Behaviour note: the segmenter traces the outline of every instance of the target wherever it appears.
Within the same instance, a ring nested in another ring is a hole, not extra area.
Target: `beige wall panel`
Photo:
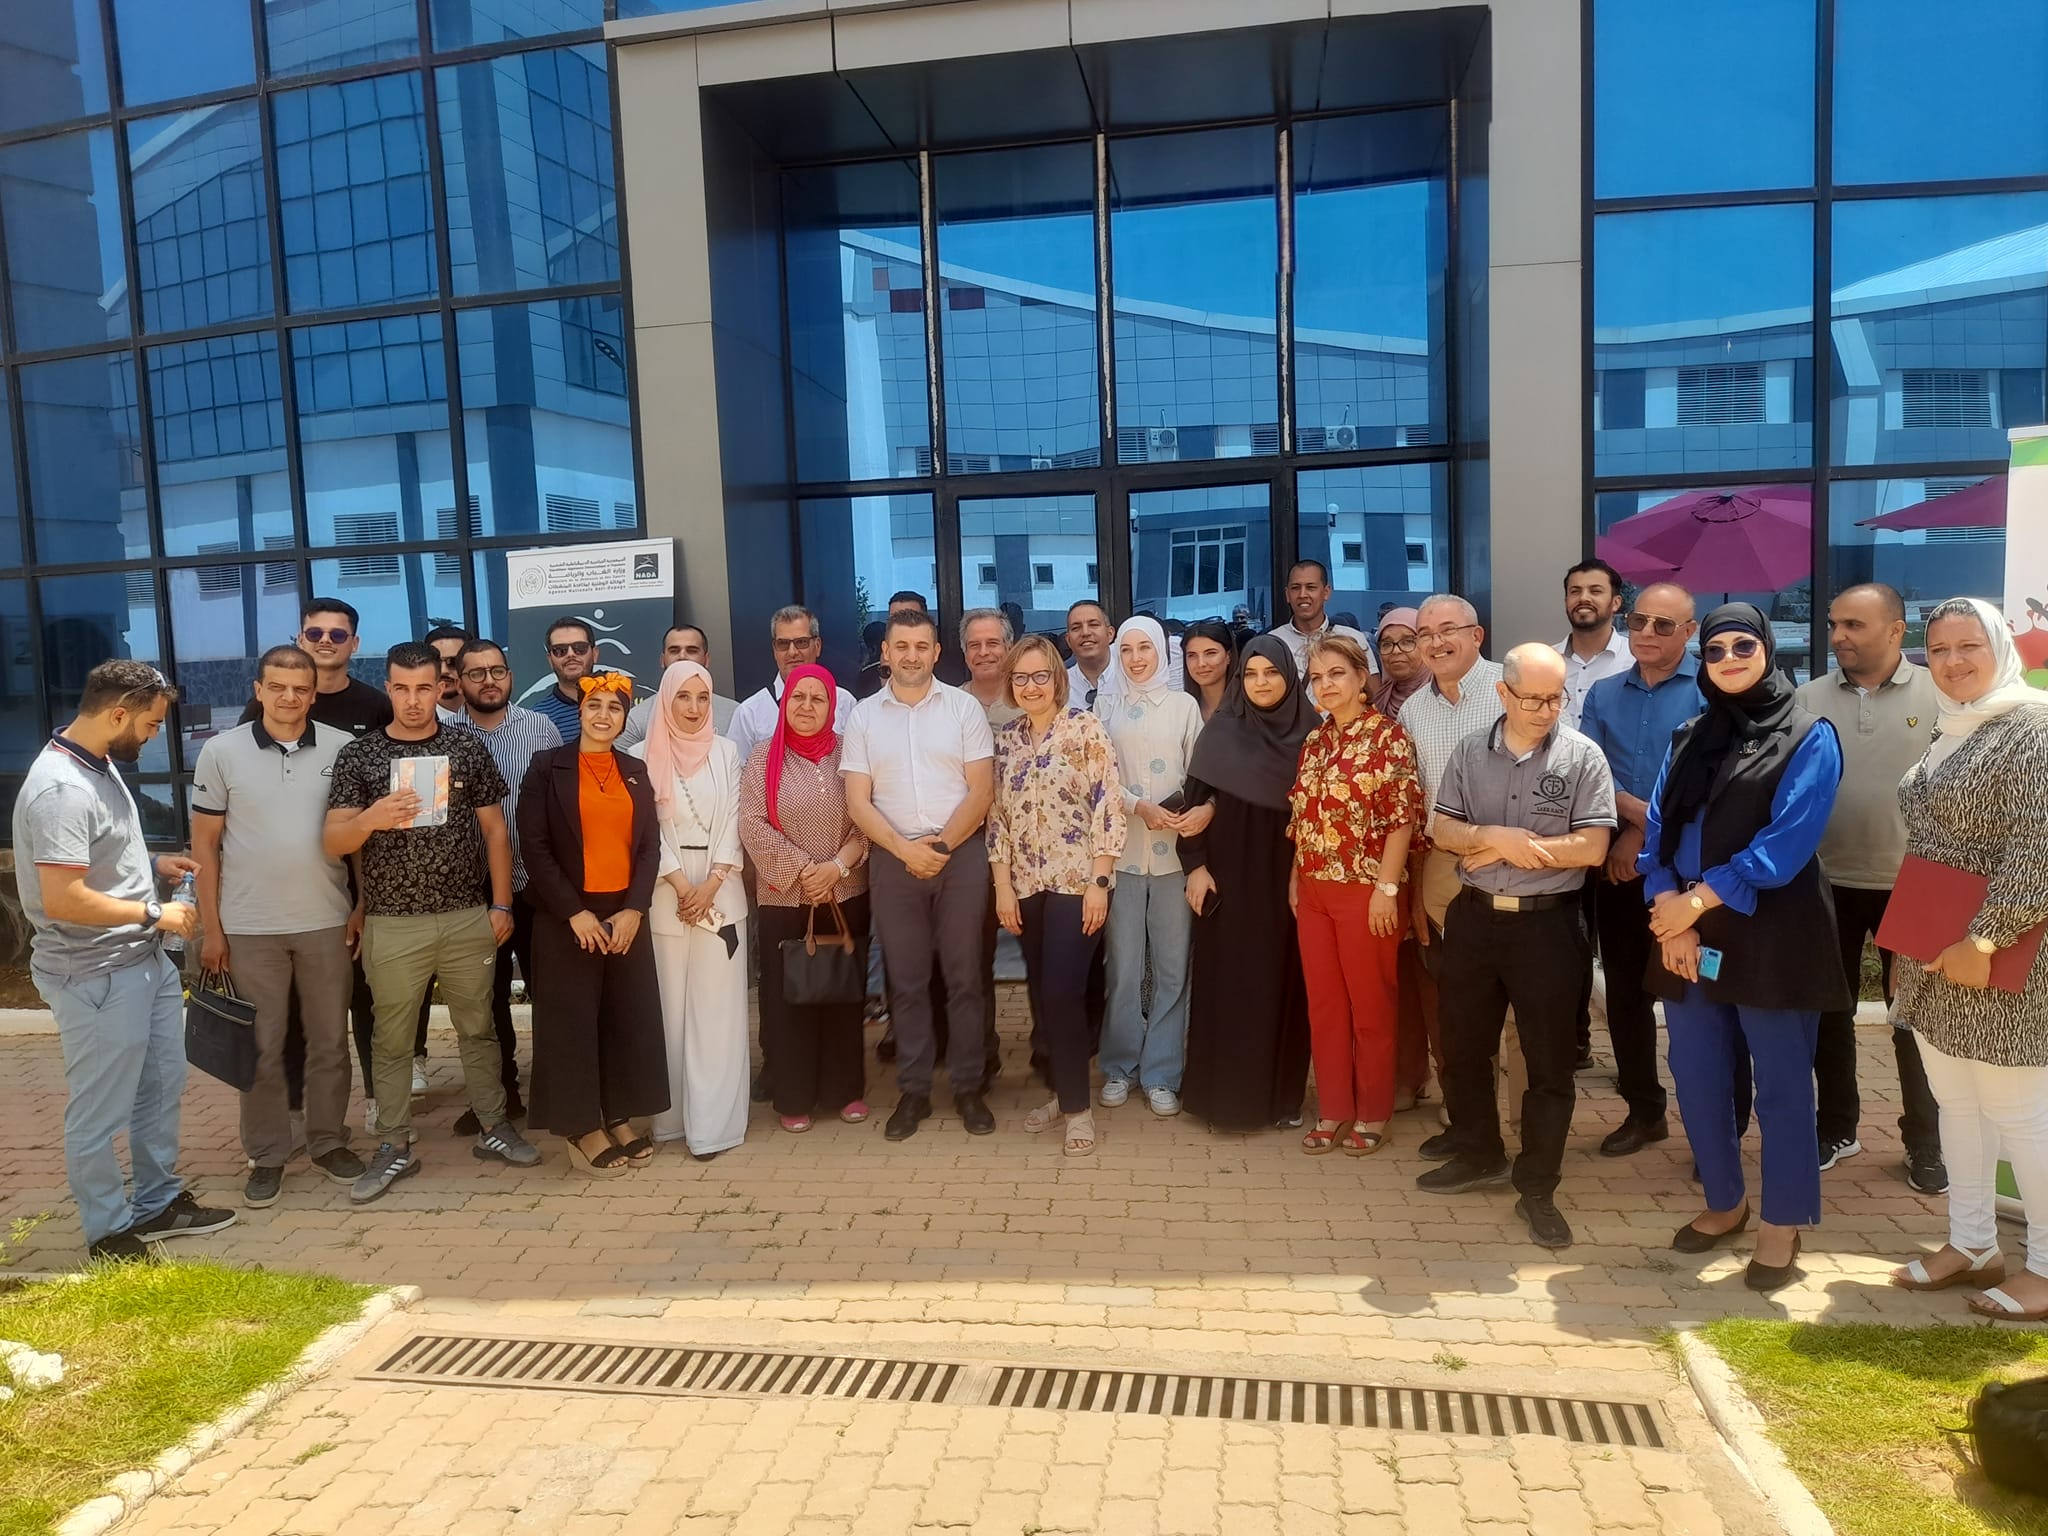
[[[838,65],[842,70],[1062,47],[1069,42],[1068,0],[963,0],[959,3],[900,10],[840,13],[834,19]]]
[[[1582,120],[1579,0],[1510,0],[1494,7],[1492,20],[1493,74],[1493,123],[1490,188],[1491,266],[1580,260]]]
[[[1561,583],[1564,570],[1579,558],[1583,534],[1581,357],[1583,341],[1580,264],[1564,263],[1494,267],[1490,272],[1491,552],[1494,626],[1486,649],[1496,658],[1513,644],[1539,639],[1554,643],[1564,632]]]
[[[637,328],[707,322],[712,318],[701,121],[698,102],[697,39],[684,36],[616,49],[634,320]]]
[[[1071,0],[1071,34],[1076,45],[1322,19],[1329,14],[1329,0],[1165,0]],[[1401,8],[1417,9],[1414,0]]]
[[[706,87],[741,81],[831,72],[834,61],[832,23],[827,17],[772,26],[703,34],[697,39],[698,83]]]
[[[729,585],[716,406],[713,327],[708,323],[635,328],[636,357],[640,387],[640,418],[648,535],[679,539],[682,544],[679,609],[705,628],[713,646],[713,671],[722,692],[728,692],[732,684]]]

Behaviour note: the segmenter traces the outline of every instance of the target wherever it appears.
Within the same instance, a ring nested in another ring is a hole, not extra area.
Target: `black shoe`
[[[1516,1202],[1515,1210],[1528,1224],[1532,1240],[1539,1246],[1549,1249],[1561,1249],[1572,1245],[1573,1234],[1567,1221],[1550,1198],[1525,1195]]]
[[[315,1167],[333,1182],[351,1186],[365,1171],[365,1165],[359,1157],[346,1147],[338,1147],[312,1160]]]
[[[1860,1154],[1863,1150],[1859,1140],[1853,1136],[1844,1138],[1822,1138],[1819,1145],[1819,1166],[1822,1172],[1830,1170],[1844,1160]]]
[[[245,1205],[254,1208],[265,1208],[276,1203],[280,1197],[283,1168],[258,1166],[251,1170],[245,1185],[244,1197]]]
[[[886,1027],[876,1046],[876,1055],[879,1061],[894,1062],[898,1056],[898,1046],[893,1027]]]
[[[1615,1157],[1628,1156],[1653,1143],[1667,1139],[1669,1134],[1668,1120],[1661,1116],[1653,1121],[1640,1121],[1630,1118],[1602,1140],[1599,1149],[1602,1156]]]
[[[1672,1250],[1687,1254],[1705,1253],[1730,1240],[1747,1229],[1751,1218],[1750,1208],[1745,1207],[1739,1221],[1724,1233],[1708,1233],[1693,1223],[1689,1223],[1675,1234],[1671,1244]]]
[[[473,1137],[481,1134],[483,1128],[479,1119],[473,1109],[466,1109],[453,1125],[451,1133],[461,1136]]]
[[[932,1108],[928,1094],[905,1093],[885,1126],[885,1138],[891,1141],[903,1141],[914,1135],[921,1121],[931,1116]]]
[[[995,1119],[980,1091],[956,1094],[954,1104],[967,1132],[976,1136],[992,1134],[996,1124]]]
[[[1791,1256],[1785,1264],[1777,1266],[1762,1265],[1753,1259],[1746,1268],[1745,1285],[1753,1291],[1768,1292],[1781,1287],[1799,1275],[1798,1261],[1801,1247],[1801,1234],[1796,1231]]]
[[[1949,1187],[1949,1176],[1939,1151],[1920,1150],[1908,1152],[1905,1179],[1910,1188],[1922,1194],[1935,1195],[1946,1193]]]
[[[88,1246],[88,1260],[105,1260],[118,1263],[133,1262],[152,1262],[156,1256],[148,1245],[135,1236],[132,1228],[109,1234]]]
[[[1484,1187],[1503,1185],[1509,1183],[1509,1163],[1504,1159],[1489,1167],[1482,1167],[1456,1157],[1418,1176],[1415,1182],[1418,1189],[1436,1193],[1458,1193]]]
[[[1597,1066],[1597,1060],[1590,1047],[1582,1049],[1574,1062],[1573,1069],[1574,1073],[1592,1070]]]
[[[756,1103],[769,1102],[772,1096],[772,1088],[765,1070],[754,1078],[751,1088],[751,1102]]]
[[[189,1191],[183,1191],[166,1207],[148,1220],[136,1224],[129,1229],[138,1238],[155,1241],[176,1237],[204,1235],[221,1230],[235,1223],[237,1216],[233,1210],[201,1207]]]
[[[1451,1131],[1444,1130],[1425,1139],[1416,1149],[1419,1156],[1426,1160],[1437,1162],[1446,1161],[1456,1156],[1456,1147]]]

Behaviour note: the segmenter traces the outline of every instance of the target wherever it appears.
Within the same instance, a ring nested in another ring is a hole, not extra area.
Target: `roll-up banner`
[[[548,547],[507,553],[508,642],[515,676],[522,681],[521,704],[554,686],[546,648],[547,628],[558,619],[572,616],[589,624],[596,640],[598,667],[626,672],[634,678],[636,695],[650,695],[659,685],[661,651],[667,630],[673,624],[677,550],[670,539]]]

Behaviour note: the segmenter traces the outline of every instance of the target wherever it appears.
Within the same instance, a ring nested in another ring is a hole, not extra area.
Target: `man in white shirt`
[[[736,706],[722,733],[735,744],[743,766],[754,748],[773,734],[781,708],[781,697],[787,675],[797,665],[816,663],[823,649],[817,615],[799,605],[788,605],[776,611],[771,618],[771,638],[777,674],[772,682]],[[850,720],[856,700],[843,686],[837,690],[835,720]]]
[[[1069,697],[1074,708],[1092,709],[1096,706],[1101,686],[1114,676],[1110,664],[1115,632],[1103,607],[1095,600],[1082,600],[1070,605],[1067,614],[1066,640],[1073,659],[1068,667]]]
[[[987,1061],[983,1035],[968,1023],[981,1018],[987,977],[983,961],[983,928],[991,891],[986,842],[980,830],[994,795],[993,739],[983,708],[972,696],[932,676],[941,649],[937,623],[927,612],[905,610],[889,618],[882,648],[891,673],[888,685],[852,710],[843,737],[841,768],[849,817],[871,841],[872,920],[884,953],[898,1052],[899,1102],[885,1129],[888,1140],[906,1140],[929,1115],[936,1050],[929,992],[935,961],[945,980],[951,1029],[947,1067],[963,1125],[972,1134],[990,1134],[995,1126],[981,1089]]]
[[[678,660],[690,660],[710,669],[708,641],[701,629],[687,624],[672,627],[666,632],[661,660],[661,674]],[[647,696],[635,703],[628,715],[627,723],[615,743],[615,748],[636,751],[644,740],[656,701],[654,694],[661,680],[658,673],[653,680],[641,679],[642,686],[653,685]],[[729,736],[732,719],[739,707],[738,702],[714,692],[711,701],[714,730],[716,734]]]
[[[1596,681],[1627,672],[1634,662],[1625,630],[1615,622],[1622,609],[1623,578],[1609,565],[1598,558],[1585,560],[1570,568],[1564,579],[1565,607],[1570,633],[1556,648],[1566,661],[1566,706],[1562,722],[1576,730],[1580,725],[1586,696]]]
[[[1354,639],[1370,658],[1374,656],[1371,641],[1357,629],[1330,621],[1326,614],[1326,606],[1333,592],[1326,567],[1318,560],[1306,559],[1295,562],[1289,569],[1285,597],[1292,615],[1290,621],[1269,632],[1285,642],[1293,653],[1298,673],[1306,677],[1308,651],[1314,641],[1332,634]]]

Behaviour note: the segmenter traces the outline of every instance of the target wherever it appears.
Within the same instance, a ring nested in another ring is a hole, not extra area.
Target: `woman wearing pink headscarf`
[[[736,747],[713,732],[711,676],[698,663],[678,660],[664,674],[642,749],[661,818],[660,880],[648,921],[659,981],[670,1078],[670,1109],[652,1122],[654,1140],[685,1139],[693,1157],[706,1162],[744,1138],[749,1102],[746,901],[740,878],[739,796],[741,768]]]

